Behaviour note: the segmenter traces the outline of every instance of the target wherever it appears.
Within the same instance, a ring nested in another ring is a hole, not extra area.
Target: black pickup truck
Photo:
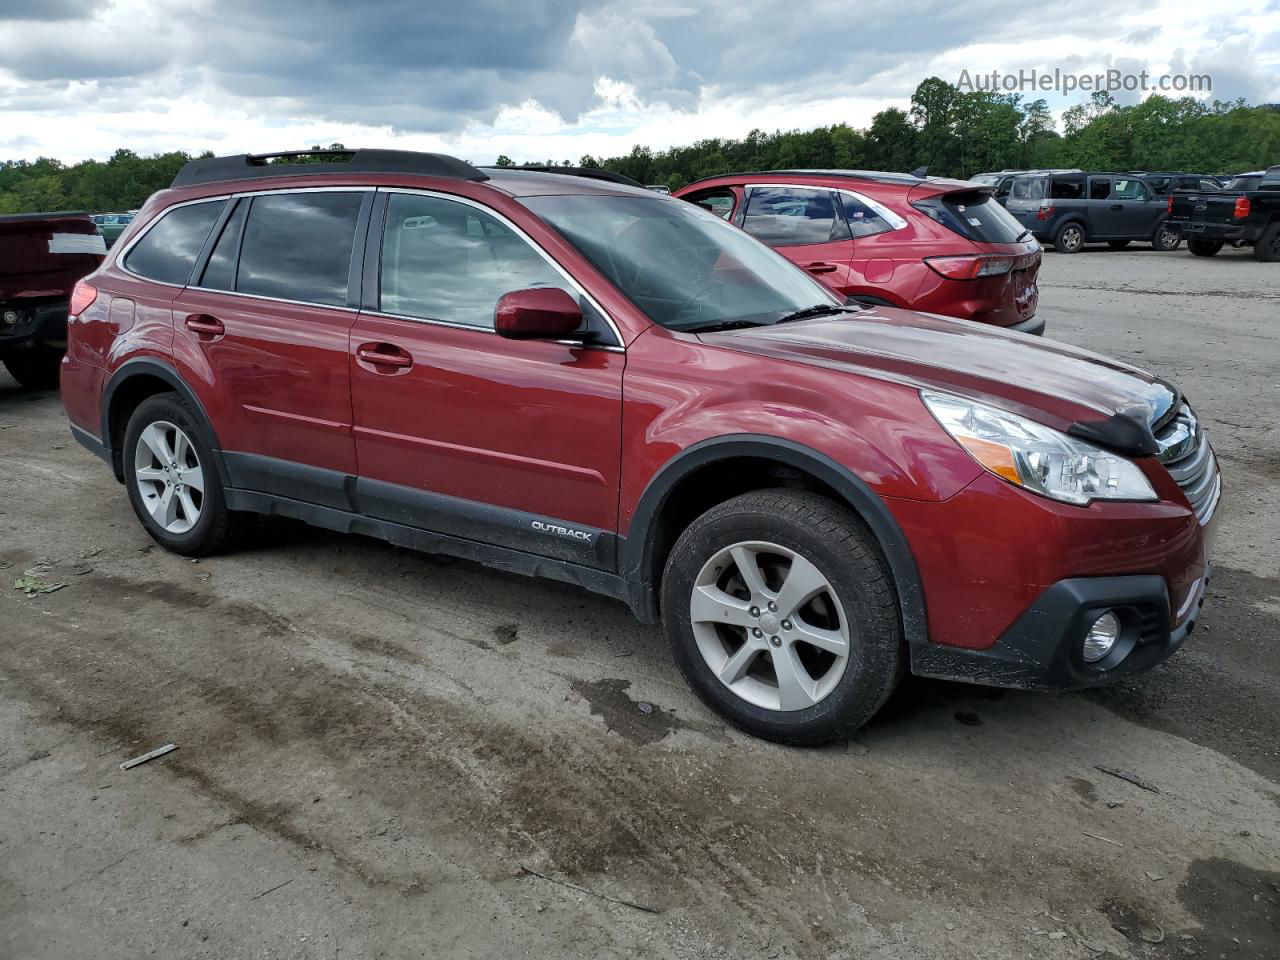
[[[76,282],[102,264],[106,250],[102,236],[87,213],[66,211],[62,212],[0,216],[0,361],[21,385],[35,389],[57,387],[59,364],[65,348],[69,299]]]
[[[1228,181],[1221,190],[1210,192],[1179,190],[1169,194],[1167,226],[1178,230],[1187,241],[1189,251],[1196,256],[1214,256],[1228,243],[1238,246],[1252,245],[1255,258],[1266,263],[1280,261],[1280,164],[1261,172],[1241,174]]]

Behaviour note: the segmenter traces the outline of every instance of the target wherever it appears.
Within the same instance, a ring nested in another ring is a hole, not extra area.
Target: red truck
[[[57,387],[60,361],[66,345],[66,325],[70,295],[76,282],[99,266],[107,253],[103,239],[88,213],[68,211],[0,216],[0,360],[19,383],[34,390]]]

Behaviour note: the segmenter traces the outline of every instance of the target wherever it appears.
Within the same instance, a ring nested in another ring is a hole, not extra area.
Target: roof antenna
[[[928,165],[918,167],[908,175],[922,179],[926,178],[928,173]]]

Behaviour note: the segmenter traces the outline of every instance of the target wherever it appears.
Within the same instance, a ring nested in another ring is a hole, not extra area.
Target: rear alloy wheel
[[[1271,224],[1258,239],[1254,246],[1253,254],[1256,259],[1263,262],[1275,262],[1280,261],[1280,221]]]
[[[850,510],[816,494],[790,490],[766,490],[737,497],[702,514],[679,538],[668,560],[662,584],[662,618],[677,663],[695,691],[729,721],[755,735],[790,744],[814,744],[851,733],[873,716],[895,686],[905,664],[901,625],[889,571],[871,534]]]
[[[1163,224],[1156,230],[1152,240],[1153,249],[1164,252],[1175,250],[1180,246],[1182,239],[1180,231]]]
[[[18,349],[6,354],[3,360],[4,366],[19,384],[30,390],[58,389],[60,366],[63,351],[40,344],[34,344],[27,347]]]
[[[132,507],[148,533],[169,550],[194,557],[213,553],[230,540],[239,515],[228,511],[199,415],[177,394],[160,394],[144,400],[130,417],[125,434],[123,453],[125,480]]]
[[[1085,234],[1082,226],[1078,223],[1070,222],[1062,226],[1058,231],[1054,240],[1054,247],[1057,252],[1071,254],[1077,253],[1083,248],[1085,240]]]
[[[1211,241],[1198,238],[1192,237],[1187,239],[1187,245],[1189,252],[1193,255],[1201,257],[1211,257],[1217,254],[1223,248],[1224,243],[1220,241]]]

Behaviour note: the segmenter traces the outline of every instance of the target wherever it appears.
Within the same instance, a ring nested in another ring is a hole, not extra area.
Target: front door
[[[361,512],[387,520],[602,568],[612,567],[617,514],[622,376],[625,356],[602,316],[544,254],[503,220],[475,204],[437,195],[391,192],[374,215],[382,236],[378,310],[362,313],[350,335],[352,390],[359,475],[355,494]],[[560,287],[579,299],[603,338],[597,345],[506,339],[494,333],[494,307],[503,293],[533,287]]]

